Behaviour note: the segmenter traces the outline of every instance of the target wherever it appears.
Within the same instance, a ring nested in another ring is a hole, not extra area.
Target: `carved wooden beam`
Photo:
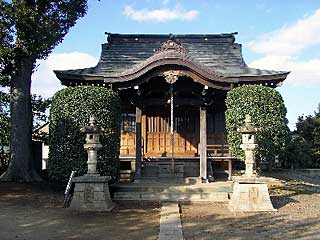
[[[157,50],[156,48],[155,54],[157,54],[169,51],[174,51],[186,56],[188,55],[188,49],[183,46],[182,45],[181,43],[172,38],[170,38],[170,39],[162,43],[162,44]]]

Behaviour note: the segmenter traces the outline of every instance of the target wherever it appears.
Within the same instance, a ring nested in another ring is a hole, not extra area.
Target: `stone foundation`
[[[184,176],[184,164],[182,163],[175,163],[174,168],[174,172],[172,172],[172,168],[171,163],[159,163],[158,167],[159,169],[158,177],[163,178],[183,178]]]
[[[199,158],[195,159],[176,159],[175,162],[175,170],[177,177],[199,177],[200,172],[199,171]],[[145,177],[160,177],[160,175],[164,177],[168,177],[164,175],[167,174],[165,173],[171,171],[171,165],[170,160],[159,160],[161,161],[156,161],[146,162],[144,167],[142,170],[142,176]],[[168,170],[165,169],[167,168]]]
[[[111,211],[115,206],[110,197],[108,182],[111,178],[107,176],[101,176],[97,174],[86,174],[86,175],[79,177],[74,178],[73,181],[75,184],[74,195],[69,209],[75,210],[96,211]]]

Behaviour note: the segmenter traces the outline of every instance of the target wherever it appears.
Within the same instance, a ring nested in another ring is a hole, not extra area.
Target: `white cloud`
[[[251,41],[248,45],[253,51],[265,55],[251,63],[250,66],[257,68],[279,70],[286,70],[291,71],[291,73],[286,81],[289,84],[301,85],[306,83],[309,84],[320,84],[320,75],[319,70],[320,62],[320,58],[316,58],[305,60],[301,60],[304,52],[313,51],[320,47],[320,9],[318,9],[312,15],[306,16],[298,20],[293,24],[289,26],[285,26],[272,32],[264,34],[256,39],[255,41]]]
[[[59,81],[53,72],[53,70],[64,70],[91,67],[95,66],[97,62],[97,59],[89,54],[77,52],[72,52],[68,53],[52,54],[45,60],[38,61],[39,66],[36,71],[32,76],[32,90],[31,90],[33,94],[39,94],[44,97],[50,97],[57,91],[63,88]]]
[[[159,9],[146,9],[148,8],[140,9],[134,9],[133,7],[129,6],[125,6],[123,13],[126,16],[131,19],[135,21],[142,22],[165,22],[174,20],[189,21],[190,21],[197,17],[199,13],[197,10],[186,10],[181,7],[177,7],[172,9],[167,8]]]
[[[319,69],[320,63],[320,59],[312,59],[305,61],[299,61],[289,57],[281,56],[275,56],[269,55],[252,62],[250,66],[255,68],[268,69],[283,71],[291,71],[286,81],[288,84],[297,85],[311,85],[320,84],[320,73]]]
[[[254,41],[250,42],[249,45],[255,52],[265,54],[272,55],[285,56],[297,54],[303,51],[304,49],[320,44],[320,9],[318,9],[312,15],[304,17],[293,24],[289,26],[285,26],[277,30],[263,35]]]

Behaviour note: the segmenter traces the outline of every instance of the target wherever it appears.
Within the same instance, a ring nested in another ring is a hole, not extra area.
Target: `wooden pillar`
[[[136,152],[135,171],[135,179],[140,179],[141,177],[141,120],[142,112],[140,107],[138,105],[136,108],[136,140]]]
[[[229,159],[228,164],[228,180],[232,180],[232,159]]]
[[[146,125],[146,118],[147,118],[145,114],[143,115],[142,116],[141,129],[142,135],[143,151],[143,155],[145,155],[147,151],[147,134],[146,130],[147,132]]]
[[[200,177],[202,182],[207,182],[207,135],[206,112],[206,108],[204,107],[200,107]]]

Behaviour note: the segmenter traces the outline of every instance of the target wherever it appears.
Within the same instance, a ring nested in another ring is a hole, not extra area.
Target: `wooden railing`
[[[207,145],[207,156],[210,157],[231,157],[229,153],[229,146],[227,145]]]
[[[209,166],[210,166],[208,170],[211,174],[213,177],[213,173],[226,172],[228,175],[228,180],[231,180],[232,178],[232,162],[237,159],[236,158],[231,156],[229,150],[229,146],[227,145],[207,145],[207,153],[208,161],[215,162],[227,162],[228,166],[227,167],[227,171],[224,170],[224,169],[221,171],[214,169],[212,169],[212,165],[210,163]]]

